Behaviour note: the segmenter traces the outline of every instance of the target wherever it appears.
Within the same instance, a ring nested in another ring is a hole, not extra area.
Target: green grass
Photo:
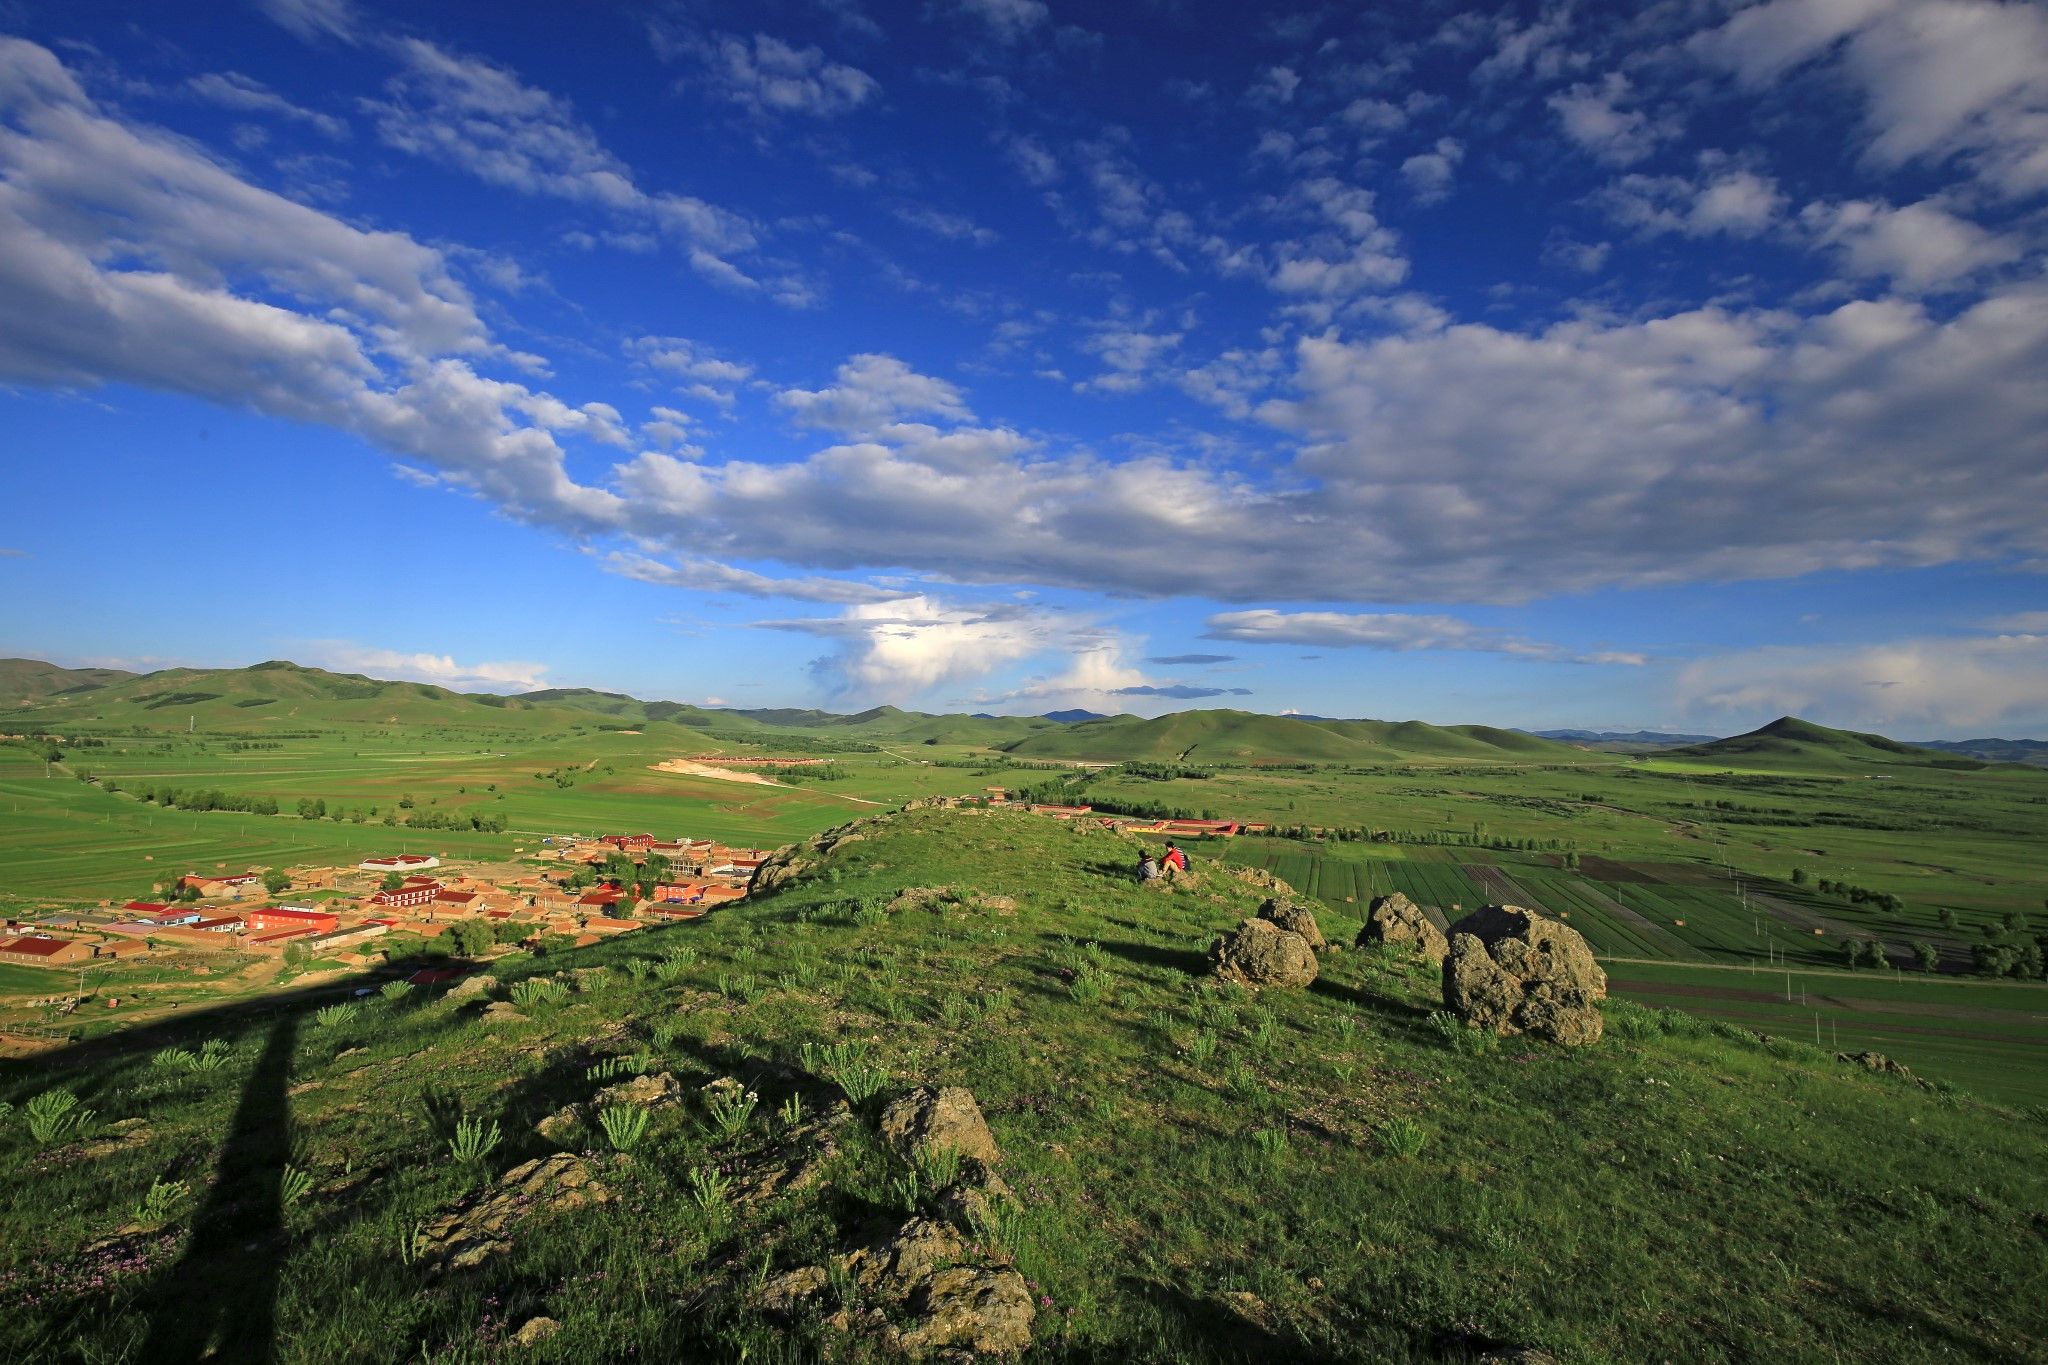
[[[2048,1201],[2048,1127],[2000,1106],[1848,1069],[1809,1047],[1612,1004],[1610,1039],[1576,1053],[1514,1039],[1488,1049],[1450,1047],[1430,1022],[1436,975],[1402,955],[1332,953],[1314,989],[1246,994],[1206,983],[1201,945],[1256,904],[1258,893],[1219,877],[1189,892],[1140,892],[1125,875],[1132,844],[1109,834],[1022,816],[924,811],[875,824],[777,895],[579,952],[499,964],[501,979],[585,964],[614,967],[604,984],[494,1032],[422,990],[316,1029],[309,1015],[336,992],[285,1001],[282,1015],[205,1018],[0,1070],[5,1100],[65,1085],[105,1123],[141,1118],[141,1134],[108,1159],[36,1148],[17,1119],[0,1121],[0,1158],[22,1176],[0,1188],[0,1276],[17,1308],[0,1326],[9,1360],[141,1358],[147,1345],[217,1334],[230,1355],[268,1322],[266,1349],[282,1360],[485,1358],[529,1315],[560,1321],[546,1358],[806,1359],[840,1339],[813,1319],[774,1324],[750,1305],[747,1285],[851,1247],[889,1210],[902,1168],[880,1150],[868,1112],[838,1130],[838,1151],[815,1184],[707,1216],[690,1173],[723,1168],[733,1180],[783,1157],[771,1116],[793,1095],[818,1115],[838,1091],[804,1064],[804,1044],[857,1043],[884,1072],[884,1097],[921,1083],[969,1086],[988,1115],[1022,1206],[1012,1229],[1017,1265],[1041,1296],[1037,1356],[1071,1360],[1442,1359],[1457,1335],[1540,1345],[1569,1360],[2031,1358],[2048,1346],[2048,1270],[2033,1217]],[[404,1254],[412,1230],[498,1172],[552,1148],[532,1128],[540,1116],[593,1094],[596,1057],[639,1053],[692,1088],[728,1074],[760,1092],[757,1115],[729,1138],[694,1105],[652,1111],[628,1161],[599,1159],[614,1202],[516,1225],[513,1251],[469,1274],[432,1279]],[[158,1233],[131,1234],[117,1267],[87,1247],[124,1226],[155,1180],[187,1182],[192,1198]],[[1012,914],[940,897],[923,908],[856,916],[908,885],[948,885],[1014,899]],[[150,1068],[155,1050],[212,1036],[233,1048],[230,1064],[207,1075]],[[502,1127],[501,1146],[468,1167],[447,1155],[455,1116]],[[697,950],[664,980],[622,970],[669,943]],[[311,1176],[310,1192],[288,1206],[269,1194],[287,1162]],[[856,1338],[841,1358],[881,1359],[872,1338]]]

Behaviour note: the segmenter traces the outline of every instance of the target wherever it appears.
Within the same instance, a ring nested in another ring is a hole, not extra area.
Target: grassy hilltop
[[[1420,722],[1312,720],[1217,709],[1177,712],[1150,719],[1121,715],[1055,728],[1007,746],[1009,752],[1024,757],[1117,761],[1244,762],[1379,762],[1407,758],[1575,758],[1578,750],[1520,732],[1481,726],[1440,727]]]
[[[1466,1360],[1491,1344],[1539,1345],[1565,1359],[2036,1359],[2048,1346],[2048,1127],[2032,1116],[1847,1066],[1807,1046],[1609,1001],[1607,1040],[1580,1052],[1439,1028],[1435,972],[1398,953],[1350,949],[1327,956],[1313,988],[1245,993],[1207,978],[1203,950],[1262,894],[1206,862],[1196,890],[1142,893],[1122,874],[1133,846],[1119,835],[1027,817],[932,809],[869,820],[777,892],[700,921],[550,958],[510,957],[491,967],[502,1023],[422,987],[335,1010],[339,992],[278,1001],[270,1011],[199,1017],[6,1068],[0,1155],[17,1175],[0,1195],[0,1271],[18,1307],[0,1327],[9,1360],[141,1359],[219,1339],[232,1359],[492,1358],[530,1318],[560,1323],[531,1358],[868,1359],[915,1308],[880,1304],[848,1275],[780,1318],[762,1306],[766,1287],[940,1207],[875,1135],[875,1107],[915,1084],[968,1086],[989,1118],[1016,1209],[970,1225],[976,1264],[1013,1263],[1038,1297],[1033,1356],[1053,1360]],[[425,1233],[508,1168],[559,1150],[583,1155],[609,1202],[512,1213],[503,1250],[473,1270],[440,1272]],[[627,1156],[592,1114],[541,1137],[536,1122],[636,1073],[674,1077],[683,1101],[651,1106]],[[34,1140],[21,1106],[61,1088],[94,1113],[95,1132]],[[699,1091],[723,1076],[759,1096],[750,1112]],[[205,1042],[225,1059],[210,1070],[155,1059]],[[597,966],[555,999],[522,979]],[[501,1140],[470,1162],[450,1148],[492,1125]],[[1357,922],[1330,908],[1323,928],[1347,944]],[[823,1323],[845,1305],[850,1332]]]

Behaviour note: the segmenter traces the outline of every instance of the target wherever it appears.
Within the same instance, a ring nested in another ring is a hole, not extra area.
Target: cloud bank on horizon
[[[1880,729],[2048,728],[2048,631],[1986,627],[1988,615],[2039,622],[2048,557],[2048,10],[2005,0],[1771,0],[1653,7],[1628,18],[1558,4],[1177,15],[1207,42],[1165,53],[1146,38],[1168,16],[1020,2],[532,13],[479,31],[349,0],[264,0],[163,45],[143,40],[155,15],[94,27],[35,3],[0,64],[0,400],[88,433],[96,406],[185,400],[325,433],[394,466],[393,503],[446,493],[449,535],[478,513],[515,524],[624,611],[762,608],[712,625],[726,666],[812,642],[811,695],[996,709],[1147,707],[1214,698],[1348,714],[1441,699],[1492,712],[1430,718],[1554,724],[1576,688],[1611,722],[1743,722],[1791,708]],[[663,691],[643,656],[461,666],[441,638],[327,644],[410,676],[477,686],[569,676]],[[531,640],[465,641],[469,657],[529,658]],[[67,568],[35,544],[6,573]],[[1724,605],[1713,624],[1681,626],[1704,592]],[[670,692],[725,690],[707,664]]]

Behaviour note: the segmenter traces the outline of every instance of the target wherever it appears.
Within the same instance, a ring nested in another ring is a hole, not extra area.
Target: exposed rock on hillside
[[[996,1143],[970,1090],[958,1087],[935,1088],[922,1086],[892,1101],[881,1113],[879,1127],[884,1143],[907,1160],[920,1153],[949,1149],[992,1166],[1001,1159]]]
[[[1274,897],[1266,900],[1260,907],[1259,918],[1273,923],[1285,931],[1297,934],[1307,941],[1312,950],[1319,952],[1327,948],[1328,944],[1310,908],[1296,900]]]
[[[1376,898],[1370,904],[1365,925],[1356,940],[1360,947],[1374,944],[1406,944],[1436,963],[1441,963],[1449,953],[1449,945],[1445,936],[1418,906],[1404,894],[1397,893]]]
[[[1224,866],[1222,870],[1225,875],[1250,887],[1264,891],[1273,897],[1287,899],[1295,898],[1298,894],[1292,886],[1266,869],[1246,866]]]
[[[418,1261],[431,1272],[468,1269],[512,1249],[512,1223],[535,1214],[564,1212],[609,1200],[609,1194],[595,1180],[589,1163],[565,1153],[527,1162],[505,1173],[491,1190],[468,1207],[440,1214],[419,1232],[415,1245]]]
[[[1286,986],[1305,987],[1314,981],[1318,972],[1315,954],[1307,939],[1268,920],[1255,918],[1244,920],[1238,929],[1219,938],[1210,954],[1216,976],[1250,986]]]
[[[1603,1021],[1597,1004],[1606,995],[1606,979],[1584,939],[1573,929],[1514,906],[1488,906],[1474,912],[1451,926],[1449,955],[1444,964],[1444,1000],[1449,1009],[1468,1022],[1501,1035],[1532,1033],[1568,1045],[1586,1045],[1599,1041]]]
[[[809,839],[777,849],[757,868],[749,883],[750,894],[763,895],[773,892],[813,870],[824,857],[840,846],[866,839],[864,828],[873,822],[870,818],[852,822],[821,833]]]

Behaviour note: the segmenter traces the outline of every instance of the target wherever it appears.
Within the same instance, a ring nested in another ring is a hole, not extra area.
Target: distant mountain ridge
[[[1619,745],[1687,745],[1713,742],[1720,737],[1709,734],[1685,734],[1640,730],[1628,732],[1595,731],[1580,729],[1560,729],[1528,732],[1542,738],[1578,743],[1605,743]]]
[[[1970,769],[1985,766],[1983,760],[1899,742],[1876,734],[1835,729],[1787,715],[1753,731],[1699,745],[1661,750],[1659,757],[1743,762],[1787,762],[1802,766],[1832,768],[1903,765]]]

